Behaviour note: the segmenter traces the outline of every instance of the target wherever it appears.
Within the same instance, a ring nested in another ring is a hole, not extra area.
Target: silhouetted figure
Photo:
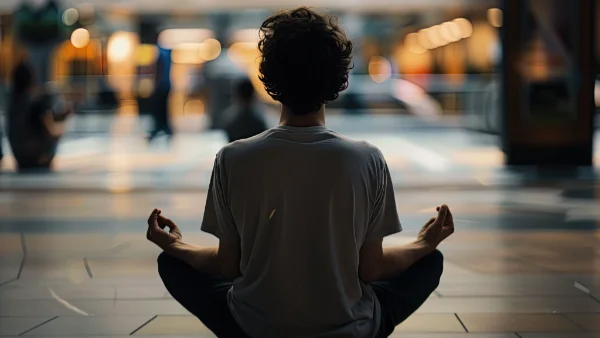
[[[58,98],[44,89],[35,85],[35,78],[31,67],[27,63],[22,63],[14,69],[12,81],[12,94],[10,99],[7,117],[8,138],[19,170],[32,169],[49,169],[52,161],[56,153],[58,142],[64,131],[64,122],[67,116],[73,112],[69,103]]]
[[[168,137],[172,137],[173,134],[169,117],[169,98],[171,90],[171,82],[170,78],[171,68],[171,51],[163,48],[159,48],[159,52],[156,64],[155,90],[153,96],[154,105],[152,113],[153,121],[153,128],[148,137],[148,141],[152,141],[160,132],[164,132]]]
[[[228,121],[226,123],[225,130],[228,136],[229,142],[233,142],[241,139],[245,139],[259,134],[268,129],[264,118],[258,108],[255,102],[255,90],[250,80],[245,79],[236,86],[235,93],[236,102],[226,111]]]
[[[329,129],[325,124],[325,103],[335,100],[348,84],[348,73],[352,63],[352,44],[335,20],[306,8],[279,12],[262,23],[259,43],[261,80],[270,96],[281,103],[280,125],[256,136],[228,144],[216,154],[201,229],[219,238],[219,247],[197,246],[185,243],[180,228],[157,209],[153,210],[148,219],[147,238],[163,250],[158,259],[158,271],[169,293],[219,337],[254,338],[305,337],[340,338],[387,338],[398,325],[418,309],[438,286],[443,268],[443,255],[435,248],[454,231],[452,215],[446,204],[438,207],[437,214],[423,226],[414,242],[403,245],[383,248],[383,238],[401,231],[391,174],[380,150],[365,142],[353,140]]]

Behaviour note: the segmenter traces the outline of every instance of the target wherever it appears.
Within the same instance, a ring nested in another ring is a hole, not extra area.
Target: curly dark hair
[[[348,87],[349,72],[352,67],[352,44],[338,24],[335,16],[321,15],[310,9],[302,7],[297,9],[279,12],[265,20],[260,29],[261,36],[258,46],[262,56],[260,62],[260,78],[271,97],[290,108],[294,114],[303,115],[316,111],[323,105],[338,98],[340,92]]]

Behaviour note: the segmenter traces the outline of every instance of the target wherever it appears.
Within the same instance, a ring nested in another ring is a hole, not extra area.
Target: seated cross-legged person
[[[219,337],[241,338],[320,337],[324,338],[349,337],[368,338],[389,336],[395,328],[421,306],[438,285],[443,270],[443,258],[436,246],[454,232],[453,216],[446,205],[438,206],[438,213],[425,224],[414,242],[398,247],[382,247],[383,238],[401,231],[390,172],[381,151],[368,143],[349,139],[327,128],[325,124],[325,104],[335,99],[347,86],[351,60],[352,44],[333,18],[321,15],[309,9],[299,9],[277,13],[262,24],[259,48],[262,54],[260,66],[261,79],[268,93],[282,104],[280,125],[256,136],[228,144],[216,155],[201,228],[219,239],[219,247],[205,247],[186,244],[179,228],[158,209],[153,210],[148,220],[147,238],[163,250],[158,259],[158,272],[171,295]]]

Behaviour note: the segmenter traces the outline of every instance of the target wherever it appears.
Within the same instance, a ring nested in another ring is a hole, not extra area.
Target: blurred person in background
[[[56,153],[59,140],[64,132],[64,123],[66,119],[73,111],[72,104],[63,97],[51,92],[42,86],[37,86],[33,70],[26,62],[22,62],[14,69],[12,77],[12,91],[7,113],[7,132],[12,151],[18,166],[19,170],[36,169],[50,169],[51,163]]]
[[[153,120],[153,127],[148,137],[148,141],[151,142],[160,132],[164,132],[169,138],[172,138],[173,134],[170,121],[169,112],[169,100],[171,89],[171,51],[160,47],[156,63],[155,90],[153,96],[153,100],[154,102],[152,114]]]
[[[238,83],[235,89],[235,94],[236,102],[227,110],[226,115],[227,120],[225,128],[229,142],[233,142],[239,140],[248,138],[259,134],[268,129],[264,118],[258,108],[255,101],[255,91],[253,85],[249,79],[244,79]]]
[[[352,45],[334,19],[305,8],[276,13],[262,24],[259,49],[262,54],[260,65],[261,79],[270,95],[281,103],[280,125],[257,136],[226,145],[216,156],[201,229],[218,237],[219,247],[203,247],[186,244],[177,225],[155,208],[148,219],[147,238],[164,250],[158,258],[158,272],[171,295],[219,337],[277,338],[282,337],[345,337],[368,338],[389,336],[397,326],[421,306],[438,285],[443,269],[443,257],[436,247],[454,231],[452,214],[446,205],[437,208],[437,215],[425,224],[414,241],[406,245],[383,248],[383,238],[401,230],[390,172],[381,151],[368,143],[347,138],[327,128],[325,124],[325,104],[336,99],[348,84],[348,73],[352,63]]]

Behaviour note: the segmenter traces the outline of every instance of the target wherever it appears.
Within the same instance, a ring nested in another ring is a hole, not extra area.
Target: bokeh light
[[[127,32],[115,32],[110,38],[107,45],[107,51],[108,59],[112,62],[122,62],[128,60],[132,55],[134,51],[134,41],[135,37],[133,33]]]
[[[233,33],[232,38],[231,40],[235,42],[253,42],[257,43],[259,40],[260,36],[260,32],[258,28],[250,28],[248,29],[242,29],[237,31]]]
[[[71,42],[74,47],[79,48],[83,48],[87,46],[89,44],[90,40],[90,34],[88,30],[84,28],[80,28],[73,31],[73,32],[71,36]]]
[[[417,34],[417,40],[422,47],[426,49],[434,49],[436,46],[433,45],[429,39],[429,32],[428,34],[429,29],[425,28],[426,29],[421,29]]]
[[[144,78],[139,81],[138,86],[138,93],[139,97],[144,98],[149,98],[152,94],[154,91],[154,82],[152,79],[148,78]]]
[[[490,24],[494,27],[498,28],[502,27],[503,21],[503,13],[501,9],[497,8],[489,8],[487,12],[487,18]]]
[[[165,49],[172,49],[181,44],[186,43],[199,43],[208,39],[212,38],[213,34],[212,30],[206,29],[189,29],[168,29],[161,32],[158,37],[158,45]]]
[[[442,36],[439,25],[435,25],[427,29],[427,36],[430,42],[434,47],[438,47],[443,46],[449,43],[449,41],[445,40]]]
[[[204,41],[200,46],[199,52],[201,57],[206,61],[210,61],[216,59],[221,53],[221,45],[219,41],[213,38],[209,38]]]
[[[382,83],[391,78],[392,72],[392,66],[389,60],[383,57],[379,56],[375,56],[370,59],[368,66],[368,71],[371,78],[375,83]]]
[[[440,25],[440,31],[439,31],[443,38],[448,41],[453,42],[459,41],[461,38],[461,32],[460,28],[456,23],[452,22],[446,22]]]
[[[452,21],[456,24],[457,24],[460,30],[461,38],[466,38],[470,37],[473,33],[473,27],[470,21],[464,18],[459,18]]]
[[[204,63],[207,60],[202,57],[200,50],[204,47],[202,43],[181,43],[174,47],[172,51],[172,61],[176,64],[191,64],[191,65]]]
[[[405,39],[404,43],[406,48],[412,53],[417,54],[422,54],[424,53],[428,50],[425,48],[420,44],[419,45],[418,37],[418,33],[409,33],[405,38]]]
[[[62,21],[65,25],[70,26],[74,25],[79,19],[79,12],[77,9],[73,8],[67,8],[63,13],[62,17]]]
[[[205,113],[205,105],[203,101],[199,99],[192,99],[185,102],[183,107],[183,111],[184,115],[203,114]]]
[[[260,55],[256,43],[250,42],[240,42],[232,44],[228,49],[227,54],[228,58],[235,64],[239,66],[243,69],[245,69],[251,65]]]
[[[142,44],[137,47],[135,53],[135,57],[137,65],[143,66],[147,66],[153,64],[157,60],[158,54],[158,49],[155,45],[147,44]]]

